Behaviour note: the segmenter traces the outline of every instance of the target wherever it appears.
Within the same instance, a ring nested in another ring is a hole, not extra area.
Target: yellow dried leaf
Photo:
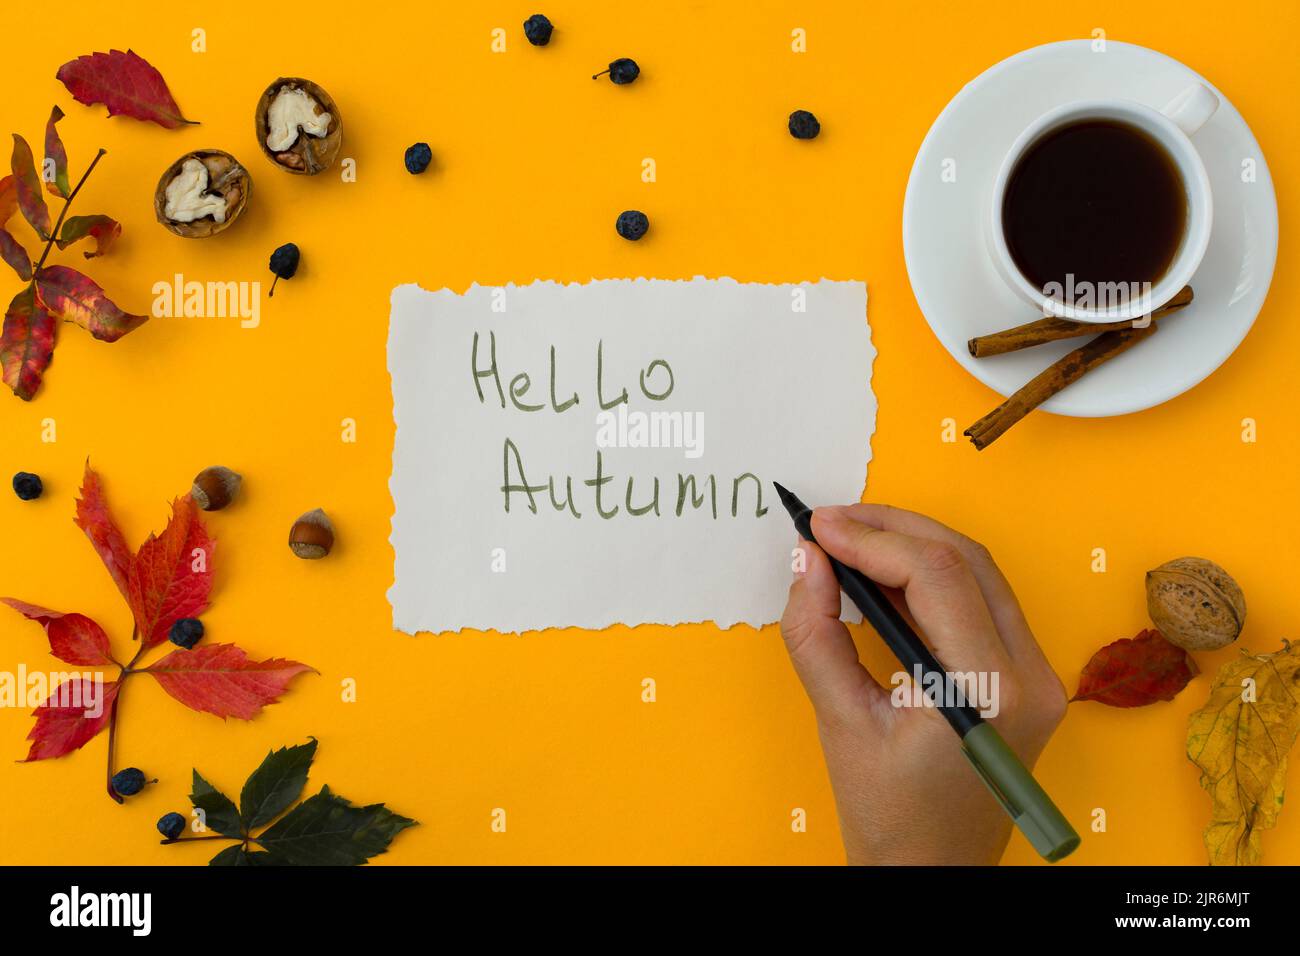
[[[1283,801],[1288,755],[1300,729],[1300,646],[1284,642],[1284,648],[1272,654],[1245,655],[1220,669],[1206,704],[1190,716],[1187,741],[1187,756],[1202,770],[1200,782],[1214,800],[1211,821],[1203,834],[1211,865],[1257,864],[1261,858],[1260,831],[1275,826]]]

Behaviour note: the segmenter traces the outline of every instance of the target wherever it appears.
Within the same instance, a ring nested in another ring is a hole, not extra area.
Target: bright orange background
[[[987,452],[941,441],[941,420],[974,421],[998,400],[945,354],[918,313],[903,266],[899,218],[911,160],[933,118],[968,79],[1019,49],[1092,31],[1171,53],[1218,85],[1250,122],[1274,173],[1284,223],[1299,211],[1290,184],[1300,179],[1295,4],[1129,3],[836,4],[551,2],[542,7],[558,27],[550,48],[530,48],[519,27],[535,4],[323,4],[175,8],[66,3],[9,38],[0,126],[39,144],[51,104],[61,104],[74,179],[99,145],[109,149],[73,209],[114,215],[126,229],[119,249],[85,267],[125,309],[147,313],[156,280],[266,280],[269,252],[287,240],[302,246],[303,269],[263,305],[261,328],[242,330],[235,319],[159,319],[110,347],[66,326],[44,389],[31,404],[0,400],[0,473],[39,471],[48,491],[34,504],[0,492],[0,592],[98,618],[124,648],[130,617],[90,546],[71,521],[83,460],[92,457],[132,545],[165,522],[167,503],[202,466],[222,462],[246,474],[243,499],[208,522],[219,541],[209,639],[237,642],[256,657],[295,657],[319,668],[251,724],[189,712],[144,677],[127,686],[118,753],[163,781],[120,808],[103,796],[104,737],[65,759],[24,765],[27,710],[0,710],[0,859],[7,863],[204,863],[215,847],[159,847],[153,821],[168,809],[186,810],[191,766],[233,795],[269,747],[320,738],[312,782],[420,819],[379,863],[833,863],[842,859],[833,804],[808,707],[774,628],[648,627],[410,637],[390,630],[389,475],[393,432],[385,347],[390,288],[405,281],[456,288],[545,278],[730,276],[755,282],[857,277],[868,281],[880,411],[868,497],[928,512],[988,543],[1017,589],[1040,640],[1070,689],[1094,648],[1146,625],[1143,571],[1188,552],[1221,561],[1243,584],[1251,612],[1241,645],[1269,651],[1294,634],[1296,557],[1294,356],[1300,351],[1296,272],[1286,237],[1272,292],[1253,332],[1222,369],[1191,393],[1144,413],[1106,421],[1033,416]],[[1185,722],[1231,649],[1199,656],[1204,672],[1174,702],[1129,712],[1078,703],[1039,764],[1040,777],[1082,832],[1094,807],[1107,810],[1108,832],[1088,833],[1071,863],[1200,863],[1209,802],[1184,754]],[[338,100],[359,181],[284,175],[258,154],[252,107],[277,74],[312,77]],[[211,145],[236,153],[256,177],[250,210],[227,234],[206,241],[178,240],[153,221],[152,193],[160,172],[182,152]],[[203,125],[172,132],[74,104],[53,73],[79,53],[130,46],[160,68],[185,113]],[[296,561],[284,545],[291,520],[318,505],[335,517],[340,546],[322,563]],[[6,610],[0,618],[0,669],[56,667],[39,629]],[[1288,810],[1265,840],[1265,861],[1300,862],[1300,811]],[[627,89],[587,78],[615,56],[635,56],[645,72]],[[642,244],[623,243],[611,228],[618,210],[646,209],[654,228]],[[792,141],[783,126],[792,108],[815,110],[825,130],[814,144]],[[415,179],[401,167],[405,146],[430,141],[437,170]],[[1005,861],[1037,859],[1017,835]],[[1245,416],[1259,421],[1258,444],[1239,440]],[[641,158],[657,160],[658,183],[640,182]],[[792,28],[807,29],[808,53],[790,52]],[[357,419],[358,443],[340,442],[342,418]],[[658,703],[640,702],[642,678],[657,679]],[[808,833],[791,833],[793,807],[807,808]],[[192,27],[207,29],[207,53],[190,52]],[[492,808],[508,810],[507,833],[490,832]],[[492,54],[490,30],[506,28],[508,52]],[[340,681],[356,678],[359,701],[340,702]],[[1108,550],[1108,573],[1089,571],[1095,547]],[[889,663],[868,634],[862,647],[887,672]],[[43,418],[57,421],[57,443],[41,443]],[[81,264],[74,249],[53,260]]]

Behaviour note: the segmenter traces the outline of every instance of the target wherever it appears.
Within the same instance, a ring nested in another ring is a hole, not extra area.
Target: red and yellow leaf
[[[57,265],[42,268],[36,276],[38,296],[47,311],[61,319],[73,322],[84,328],[100,341],[113,342],[147,321],[147,316],[125,313],[109,300],[101,287],[88,277],[66,266]]]
[[[129,579],[133,556],[109,509],[99,476],[90,466],[87,460],[79,498],[76,502],[76,513],[74,521],[87,535],[123,596],[130,603]]]
[[[1171,701],[1199,671],[1188,652],[1167,641],[1157,629],[1146,629],[1131,639],[1120,639],[1102,648],[1095,653],[1083,670],[1074,700],[1092,700],[1115,707],[1137,707],[1160,701]]]
[[[120,235],[123,228],[117,221],[104,214],[68,217],[65,221],[56,240],[57,247],[62,250],[88,236],[96,241],[94,250],[85,252],[84,256],[88,259],[105,254]]]
[[[41,624],[45,630],[54,656],[70,664],[85,666],[99,666],[113,664],[109,639],[103,628],[91,618],[77,613],[65,614],[10,598],[0,598],[0,603],[6,604],[26,617]]]
[[[170,695],[192,709],[225,718],[252,719],[263,707],[276,701],[294,677],[313,669],[295,661],[279,659],[252,662],[238,646],[227,644],[202,645],[192,650],[177,649],[147,669]]]
[[[45,371],[51,362],[57,322],[36,299],[33,286],[28,285],[14,297],[4,318],[3,330],[0,334],[0,377],[22,400],[30,400],[39,388]]]
[[[214,542],[208,535],[193,499],[187,494],[174,500],[172,516],[161,535],[152,535],[143,543],[130,566],[128,581],[128,600],[135,616],[138,636],[146,648],[167,640],[170,627],[178,618],[197,617],[207,608],[212,582],[211,562]]]
[[[32,761],[62,756],[80,748],[108,725],[120,685],[118,681],[107,682],[102,685],[102,699],[96,699],[97,689],[93,681],[79,677],[62,683],[33,713],[37,720],[27,737],[33,742],[25,761]]]
[[[77,101],[87,105],[99,103],[107,106],[109,115],[124,115],[141,120],[154,122],[168,129],[174,129],[193,122],[183,117],[160,72],[132,51],[111,50],[82,56],[61,66],[56,75]]]
[[[0,227],[6,226],[16,211],[18,205],[17,200],[16,181],[11,174],[0,179]]]
[[[32,274],[32,260],[24,247],[4,228],[0,226],[0,257],[15,270],[21,280],[30,281]]]
[[[56,123],[64,117],[62,110],[56,105],[52,109],[45,131],[45,157],[47,165],[53,164],[54,180],[46,179],[46,187],[52,194],[66,199],[70,194],[67,153],[56,128]]]
[[[40,180],[37,174],[31,149],[25,140],[19,134],[13,134],[14,147],[11,159],[11,167],[16,189],[18,206],[29,223],[42,239],[49,239],[51,225],[48,210],[41,192]]]

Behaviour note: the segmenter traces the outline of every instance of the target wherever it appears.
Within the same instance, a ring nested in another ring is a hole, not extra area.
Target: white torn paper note
[[[696,278],[690,281],[618,280],[428,291],[409,284],[392,293],[388,352],[396,425],[392,479],[395,580],[389,594],[395,628],[411,633],[469,628],[514,632],[551,627],[712,621],[722,627],[778,621],[788,591],[796,533],[771,484],[779,480],[811,505],[859,501],[864,484],[877,408],[870,381],[873,358],[863,282],[822,281],[795,285],[742,284],[733,280]]]

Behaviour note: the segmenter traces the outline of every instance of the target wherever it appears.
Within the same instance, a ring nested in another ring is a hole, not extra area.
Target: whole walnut
[[[1148,609],[1152,622],[1169,641],[1187,650],[1212,650],[1224,647],[1237,639],[1245,622],[1246,606],[1242,591],[1232,577],[1220,566],[1206,559],[1195,557],[1182,557],[1167,562],[1146,573],[1146,585]]]

